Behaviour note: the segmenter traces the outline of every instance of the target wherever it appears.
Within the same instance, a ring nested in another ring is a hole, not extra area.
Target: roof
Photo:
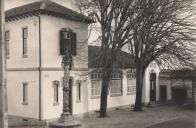
[[[91,23],[94,21],[88,17],[77,12],[67,8],[49,0],[46,1],[41,1],[28,4],[18,7],[11,9],[5,12],[6,21],[8,21],[15,20],[15,19],[28,17],[33,15],[44,14],[50,15],[67,19],[71,20],[76,21],[87,23]]]
[[[165,77],[170,78],[175,78],[173,79],[177,78],[179,78],[182,79],[180,78],[190,79],[194,78],[195,80],[196,76],[196,70],[188,69],[180,69],[178,70],[165,70],[160,72],[160,76],[161,78]]]
[[[95,46],[90,46],[89,44],[88,49],[88,67],[91,68],[99,68],[101,67],[101,63],[98,62],[102,62],[100,60],[100,55],[102,52],[101,47]],[[119,53],[118,51],[117,58],[117,59],[113,65],[114,68],[124,68],[122,69],[131,68],[135,68],[135,66],[134,59],[130,59],[132,58],[130,54],[126,53],[127,52],[120,51]]]

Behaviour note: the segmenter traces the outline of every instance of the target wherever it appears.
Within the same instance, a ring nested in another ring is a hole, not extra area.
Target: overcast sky
[[[5,0],[5,8],[6,10],[11,8],[23,5],[34,2],[39,1],[43,1],[41,0]],[[60,4],[70,8],[73,8],[74,2],[74,0],[50,0]]]

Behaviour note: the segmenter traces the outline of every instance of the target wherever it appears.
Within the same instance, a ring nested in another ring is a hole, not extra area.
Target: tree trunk
[[[133,110],[134,111],[142,111],[142,93],[143,83],[143,79],[144,73],[143,68],[141,64],[137,63],[136,70],[136,93],[135,106]]]
[[[192,98],[193,104],[196,104],[196,78],[195,75],[192,81]]]
[[[100,109],[100,117],[107,117],[107,101],[108,89],[109,85],[110,73],[109,69],[105,68],[107,67],[105,65],[103,68],[102,84],[101,94]]]

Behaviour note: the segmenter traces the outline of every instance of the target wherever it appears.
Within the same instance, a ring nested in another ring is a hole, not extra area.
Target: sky
[[[23,5],[34,2],[41,1],[43,0],[4,0],[5,2],[5,10],[7,10],[11,8]],[[50,0],[53,1],[69,8],[73,8],[74,6],[74,0]]]

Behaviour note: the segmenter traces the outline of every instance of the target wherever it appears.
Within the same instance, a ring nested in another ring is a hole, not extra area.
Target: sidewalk
[[[181,122],[185,122],[182,124],[184,124],[192,127],[185,127],[188,128],[192,128],[193,125],[194,127],[195,115],[195,111],[191,110],[186,110],[176,106],[162,106],[150,108],[144,108],[144,111],[140,112],[132,112],[128,105],[127,107],[121,107],[117,109],[113,108],[114,109],[109,109],[108,113],[109,117],[107,118],[99,118],[97,113],[85,115],[86,116],[77,117],[77,119],[81,120],[82,124],[82,128],[148,128],[146,127],[153,128],[165,128],[163,122],[170,122],[165,124],[171,125],[176,122],[175,121],[181,119],[180,123]],[[21,126],[19,127],[9,127],[12,128],[43,128],[45,127],[37,126],[33,126],[29,127],[25,126]],[[170,128],[174,128],[176,127],[172,127]],[[175,128],[179,128],[181,127],[177,127]],[[174,122],[172,123],[173,120]]]

